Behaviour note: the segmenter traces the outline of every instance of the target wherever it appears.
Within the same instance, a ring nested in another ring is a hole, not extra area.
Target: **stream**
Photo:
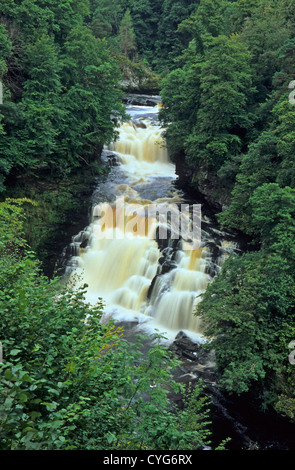
[[[136,332],[151,334],[157,330],[164,336],[163,342],[181,358],[182,365],[176,372],[176,378],[185,383],[203,380],[208,395],[212,400],[211,414],[213,446],[229,436],[231,440],[227,448],[235,450],[248,449],[286,449],[295,448],[292,426],[275,416],[257,411],[246,396],[239,399],[227,396],[218,386],[213,353],[204,352],[202,345],[207,341],[203,334],[202,321],[193,313],[207,286],[214,278],[229,255],[242,249],[234,235],[219,229],[212,210],[202,201],[195,201],[179,187],[174,165],[170,162],[158,116],[160,97],[141,97],[141,102],[128,100],[126,106],[131,120],[120,125],[118,140],[103,150],[102,159],[110,168],[109,174],[98,176],[97,186],[92,196],[90,221],[88,226],[74,236],[64,255],[66,276],[76,285],[87,283],[86,301],[95,304],[100,297],[104,303],[103,320],[113,319],[124,326],[126,338],[131,340]],[[193,229],[197,224],[199,228],[196,239]],[[194,209],[198,210],[198,218],[194,219]],[[179,230],[179,220],[184,223]]]

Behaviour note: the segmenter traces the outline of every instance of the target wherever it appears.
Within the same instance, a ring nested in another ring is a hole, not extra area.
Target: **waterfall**
[[[73,279],[78,276],[78,283],[87,283],[86,301],[95,304],[100,297],[105,302],[104,314],[118,320],[136,322],[143,327],[150,330],[156,328],[173,340],[178,331],[183,330],[202,341],[202,325],[200,319],[192,313],[211,279],[207,269],[209,254],[206,246],[188,250],[182,240],[173,238],[173,228],[170,220],[159,220],[149,214],[148,209],[155,204],[162,209],[172,206],[176,209],[183,200],[183,194],[174,188],[175,174],[174,165],[170,162],[163,135],[163,130],[149,116],[123,124],[118,131],[120,137],[107,149],[117,154],[120,163],[119,168],[121,181],[112,181],[112,197],[105,201],[101,200],[93,206],[91,224],[87,229],[88,245],[79,251],[75,245],[75,267],[72,275]],[[159,240],[159,228],[167,228],[167,238]]]
[[[119,139],[110,146],[110,150],[115,151],[123,167],[128,173],[140,176],[157,175],[165,175],[174,176],[175,169],[169,160],[168,153],[163,136],[163,129],[153,123],[148,119],[141,119],[137,125],[132,121],[122,124],[119,131]]]
[[[164,276],[163,282],[170,288],[161,296],[154,297],[155,305],[155,317],[159,324],[169,327],[172,330],[187,330],[201,333],[202,329],[201,319],[191,314],[200,300],[200,295],[205,291],[209,281],[209,276],[205,273],[206,267],[206,260],[205,256],[206,250],[199,249],[193,251],[188,254],[182,251],[178,252],[178,260],[177,267]]]

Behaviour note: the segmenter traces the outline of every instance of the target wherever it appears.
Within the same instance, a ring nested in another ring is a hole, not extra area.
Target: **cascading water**
[[[156,328],[163,332],[169,339],[173,339],[179,330],[184,330],[190,336],[202,341],[202,326],[199,318],[193,315],[194,308],[211,279],[208,267],[211,261],[209,249],[205,246],[187,251],[181,240],[173,239],[168,221],[164,221],[169,235],[166,240],[158,239],[159,220],[149,216],[147,209],[152,204],[164,208],[171,205],[175,207],[183,202],[183,194],[175,189],[174,184],[176,178],[174,165],[170,163],[162,131],[157,122],[157,108],[132,107],[129,111],[133,119],[119,128],[119,138],[105,152],[112,152],[120,163],[113,169],[114,173],[104,186],[100,185],[94,198],[91,223],[87,230],[88,245],[76,253],[74,275],[79,274],[79,281],[88,285],[86,298],[88,302],[95,303],[101,297],[105,303],[105,315],[124,321],[136,321],[143,327],[150,330]],[[134,219],[134,206],[142,208],[142,212]]]
[[[193,313],[203,293],[230,253],[239,250],[234,236],[220,230],[207,213],[202,213],[202,245],[196,249],[187,251],[181,242],[171,236],[171,227],[168,222],[169,236],[166,241],[156,236],[159,223],[146,215],[148,204],[155,203],[161,205],[180,204],[187,201],[185,194],[177,189],[174,165],[170,162],[157,118],[158,107],[132,107],[129,111],[132,116],[131,122],[123,124],[119,130],[119,140],[103,151],[103,158],[113,163],[109,175],[101,179],[93,196],[92,218],[89,226],[73,238],[71,246],[72,256],[68,263],[69,276],[78,284],[88,284],[86,301],[95,304],[100,297],[105,302],[104,315],[125,322],[131,322],[132,326],[126,324],[127,336],[130,340],[137,329],[153,332],[155,328],[164,334],[172,344],[180,329],[194,342],[204,342],[202,322]],[[214,419],[217,423],[215,442],[219,443],[225,436],[225,429],[229,430],[227,435],[234,436],[233,449],[249,445],[249,427],[240,425],[241,410],[236,414],[235,409],[221,394],[215,383],[210,353],[205,359],[189,349],[183,354],[179,380],[194,380],[203,374],[216,403]],[[136,234],[132,215],[134,205],[143,209],[136,220]],[[250,426],[254,427],[265,417],[254,415],[250,417]],[[249,414],[248,402],[245,414]]]
[[[158,277],[152,296],[152,300],[150,308],[151,313],[154,311],[155,318],[159,324],[168,328],[173,331],[185,330],[198,333],[202,333],[202,327],[200,319],[192,314],[196,305],[200,300],[200,296],[205,290],[209,281],[209,277],[206,273],[206,266],[207,264],[205,256],[206,250],[199,249],[193,251],[188,254],[182,251],[177,251],[176,260],[177,267],[173,269],[168,273]]]

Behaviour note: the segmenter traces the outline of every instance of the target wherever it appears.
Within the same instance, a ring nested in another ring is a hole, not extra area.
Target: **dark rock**
[[[165,274],[170,271],[177,268],[178,267],[177,263],[174,262],[169,260],[165,260],[162,265],[161,268],[161,274]]]
[[[146,124],[145,124],[141,121],[137,122],[135,122],[135,126],[138,128],[143,128],[143,129],[147,128]]]
[[[89,240],[86,238],[81,242],[80,247],[81,248],[86,248],[88,246]]]
[[[126,104],[140,106],[149,106],[153,107],[160,103],[162,101],[161,100],[160,96],[141,95],[135,94],[127,94],[123,100]]]
[[[171,344],[170,349],[180,356],[188,359],[192,361],[196,361],[198,357],[198,354],[200,350],[200,344],[194,342],[182,331],[180,331],[175,338],[173,343]]]

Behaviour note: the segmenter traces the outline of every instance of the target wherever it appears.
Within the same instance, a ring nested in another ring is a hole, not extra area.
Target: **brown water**
[[[121,126],[119,130],[119,140],[103,151],[103,159],[117,162],[108,175],[100,177],[93,198],[90,224],[74,237],[71,245],[72,253],[67,269],[70,277],[75,284],[87,284],[87,301],[93,304],[101,297],[105,303],[104,318],[112,317],[128,326],[127,332],[131,337],[138,330],[150,333],[156,329],[167,338],[167,343],[172,343],[179,331],[183,331],[195,342],[204,342],[202,322],[194,313],[203,293],[231,252],[238,249],[234,237],[230,234],[220,231],[209,211],[202,204],[201,221],[201,246],[191,251],[181,239],[173,238],[173,228],[168,220],[163,222],[168,234],[166,240],[158,237],[159,221],[149,215],[147,208],[152,204],[162,207],[177,208],[183,203],[191,203],[188,196],[178,188],[174,165],[170,162],[162,130],[157,120],[158,108],[129,106],[132,121]],[[250,403],[247,397],[239,399],[225,396],[221,394],[215,396],[216,406],[213,410],[214,426],[214,440],[218,443],[225,437],[229,436],[233,439],[230,448],[235,450],[248,447],[251,442],[263,449],[277,449],[294,448],[292,433],[293,427],[276,416],[259,413]],[[187,374],[196,373],[192,368],[198,369],[199,365],[188,361]],[[212,393],[217,392],[212,384]]]
[[[72,277],[79,275],[79,283],[87,284],[87,301],[93,304],[101,297],[105,303],[105,317],[111,317],[121,321],[137,321],[141,328],[148,331],[159,330],[171,341],[181,329],[197,341],[204,341],[201,319],[194,315],[195,308],[212,277],[209,273],[212,266],[211,252],[205,241],[201,240],[201,245],[194,249],[190,247],[179,237],[173,238],[171,221],[167,219],[162,222],[148,214],[148,208],[156,205],[164,214],[166,209],[178,211],[182,204],[187,202],[183,192],[177,189],[174,165],[170,162],[162,130],[157,121],[158,106],[154,107],[130,107],[131,121],[124,123],[118,130],[120,138],[104,151],[106,157],[112,153],[116,156],[117,163],[103,184],[99,184],[94,197],[91,222],[86,231],[88,243],[85,249],[80,249],[81,236],[77,238],[77,250],[74,259],[75,268]],[[160,226],[167,229],[167,239],[157,239],[157,230]],[[229,250],[220,250],[224,255]],[[203,214],[203,223],[207,219]],[[138,211],[134,217],[134,209]]]

